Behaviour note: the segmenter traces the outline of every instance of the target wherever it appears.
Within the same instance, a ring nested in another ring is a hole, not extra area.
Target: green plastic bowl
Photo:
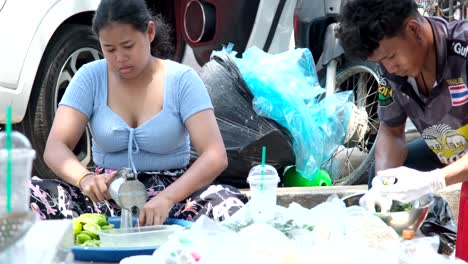
[[[284,187],[297,187],[320,186],[328,186],[332,185],[332,180],[329,174],[324,170],[319,169],[311,179],[304,177],[301,173],[297,171],[295,166],[290,166],[285,168],[283,175],[283,183]]]

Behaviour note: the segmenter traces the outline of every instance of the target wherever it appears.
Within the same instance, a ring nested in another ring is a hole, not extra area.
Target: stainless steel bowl
[[[404,211],[395,212],[377,213],[374,214],[379,217],[388,225],[394,229],[397,233],[401,235],[402,231],[406,229],[414,230],[416,232],[422,224],[426,217],[429,211],[429,207],[433,204],[434,199],[432,195],[425,195],[419,199],[411,202],[412,208]],[[359,206],[359,199],[366,193],[359,193],[342,198],[342,200],[346,205],[347,207],[355,205]],[[397,205],[401,205],[402,204],[394,200],[392,206],[393,207]]]

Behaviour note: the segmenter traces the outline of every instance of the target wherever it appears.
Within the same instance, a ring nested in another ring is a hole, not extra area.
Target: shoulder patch
[[[448,40],[447,43],[448,51],[449,55],[454,55],[459,56],[465,59],[467,59],[468,55],[468,47],[467,42],[459,40]]]
[[[378,92],[378,97],[379,105],[382,106],[386,106],[390,105],[393,101],[393,92],[391,87],[389,86],[387,81],[383,78],[382,78],[379,83]]]
[[[448,86],[449,91],[452,103],[452,106],[460,106],[466,104],[468,101],[468,89],[464,82],[461,84]]]

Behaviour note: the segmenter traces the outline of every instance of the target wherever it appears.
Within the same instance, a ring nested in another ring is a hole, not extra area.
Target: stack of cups
[[[35,157],[35,152],[31,147],[29,140],[22,134],[14,130],[11,135],[12,146],[11,153],[11,212],[24,212],[29,210],[30,196],[29,187],[29,183],[31,175],[33,161]],[[7,192],[7,171],[8,151],[6,147],[6,140],[7,136],[5,132],[0,132],[0,215],[6,214]]]
[[[277,187],[280,179],[276,170],[272,165],[257,165],[250,170],[247,180],[250,186],[251,198],[249,204],[251,212],[256,222],[264,222],[273,219],[276,208],[277,200]]]

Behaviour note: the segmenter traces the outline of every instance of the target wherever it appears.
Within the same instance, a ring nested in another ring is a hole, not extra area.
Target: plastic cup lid
[[[268,182],[275,181],[276,183],[280,181],[280,179],[276,170],[273,166],[269,165],[265,165],[263,168],[261,165],[256,165],[258,166],[255,166],[250,170],[249,175],[247,179],[247,182],[257,182],[262,180],[266,182]],[[262,169],[263,171],[263,176],[262,173]]]

